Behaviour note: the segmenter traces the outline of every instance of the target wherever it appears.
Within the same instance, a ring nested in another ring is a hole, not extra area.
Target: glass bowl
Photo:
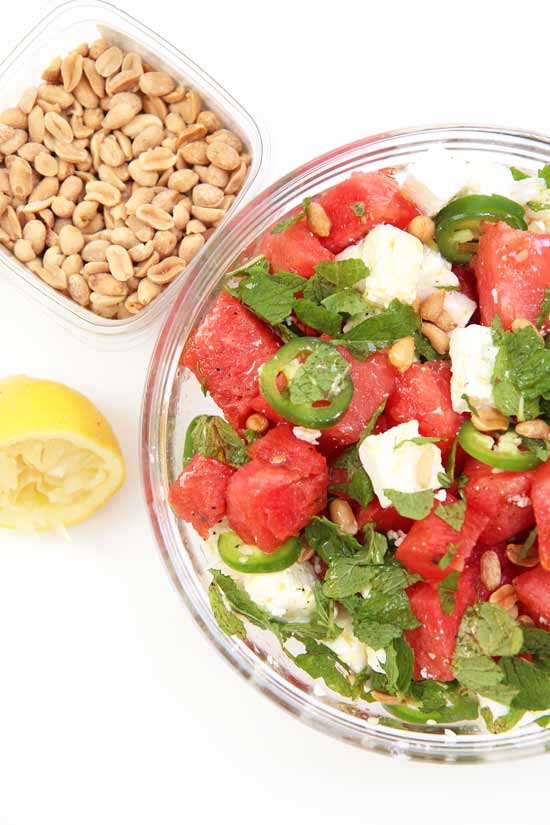
[[[550,161],[550,139],[541,135],[492,127],[451,125],[390,132],[367,138],[328,153],[289,173],[267,189],[225,225],[225,229],[214,238],[208,254],[192,264],[152,355],[143,406],[141,456],[145,493],[155,534],[167,569],[188,608],[210,642],[234,668],[271,699],[303,721],[335,737],[372,751],[437,761],[483,761],[531,755],[550,749],[550,730],[544,730],[531,721],[507,733],[492,736],[471,723],[442,726],[416,726],[388,718],[380,706],[363,703],[350,704],[296,669],[266,633],[249,627],[247,641],[227,637],[218,628],[212,616],[206,592],[209,579],[205,555],[196,534],[174,516],[167,502],[168,485],[179,474],[185,430],[192,416],[215,409],[211,401],[203,397],[198,381],[178,364],[182,348],[190,332],[212,304],[225,274],[244,253],[250,254],[260,234],[308,196],[319,193],[356,170],[373,170],[410,163],[433,147],[446,147],[468,160],[488,160],[534,169]]]
[[[102,0],[69,0],[52,9],[29,31],[0,64],[0,111],[15,104],[26,87],[38,84],[42,72],[56,55],[64,55],[79,44],[103,37],[125,50],[139,53],[144,61],[171,74],[199,92],[205,105],[219,114],[226,125],[239,135],[252,157],[248,175],[229,212],[234,213],[265,165],[265,140],[257,123],[240,103],[202,69],[174,46],[126,13]],[[120,347],[139,339],[175,298],[187,270],[140,313],[125,320],[107,319],[93,313],[47,285],[0,245],[0,263],[16,287],[38,302],[59,321],[83,337],[103,347]],[[203,258],[218,234],[217,230],[199,252],[196,259]]]

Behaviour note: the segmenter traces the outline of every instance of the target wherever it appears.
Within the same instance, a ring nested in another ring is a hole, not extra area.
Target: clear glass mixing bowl
[[[297,670],[267,634],[250,627],[247,642],[225,636],[218,628],[211,613],[206,591],[209,577],[201,544],[187,525],[176,519],[167,502],[168,485],[179,474],[185,430],[192,416],[215,408],[202,394],[198,381],[179,365],[179,357],[188,335],[211,305],[225,275],[243,253],[250,254],[259,236],[307,196],[321,192],[357,170],[372,170],[408,164],[434,147],[447,147],[466,159],[498,161],[504,164],[536,169],[550,160],[550,138],[529,132],[491,127],[450,125],[390,132],[368,138],[334,150],[289,173],[260,194],[217,234],[208,256],[191,268],[161,333],[151,360],[143,404],[141,457],[145,492],[152,522],[164,562],[180,594],[211,644],[253,685],[303,721],[331,735],[368,750],[437,761],[483,761],[531,755],[550,749],[550,732],[530,722],[507,733],[494,736],[467,725],[417,726],[385,718],[379,705],[350,704],[312,681],[304,672]]]

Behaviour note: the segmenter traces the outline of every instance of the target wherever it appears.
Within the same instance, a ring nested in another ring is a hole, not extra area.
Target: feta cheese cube
[[[349,247],[337,256],[339,260],[354,257],[362,258],[371,272],[364,282],[364,296],[365,300],[385,309],[395,297],[404,303],[413,304],[417,294],[417,285],[423,259],[423,245],[417,238],[408,233],[393,226],[384,224],[374,227],[359,244]]]
[[[418,162],[409,165],[407,175],[401,189],[402,193],[418,207],[420,211],[430,216],[434,215],[464,188],[468,180],[468,166],[466,162],[455,157],[449,151],[442,149],[435,149],[427,152]]]
[[[419,436],[418,421],[412,420],[396,426],[380,434],[368,436],[359,447],[360,460],[371,481],[375,492],[383,508],[388,508],[392,502],[383,494],[384,489],[394,489],[403,492],[413,493],[428,489],[435,489],[439,487],[438,474],[444,472],[441,460],[441,451],[434,443],[416,444],[410,440]]]
[[[512,197],[512,189],[514,182],[512,175],[508,167],[502,165],[497,163],[488,163],[484,161],[471,161],[468,165],[468,180],[464,189],[461,194],[466,195],[471,194],[500,195],[508,198]]]
[[[546,185],[543,179],[537,176],[533,176],[517,181],[512,182],[510,198],[522,205],[526,205],[528,201],[534,201],[543,202],[547,200],[548,192]]]
[[[465,327],[476,310],[476,302],[460,291],[450,291],[445,293],[443,308],[449,315],[454,323],[459,327]]]
[[[241,582],[251,599],[275,617],[290,620],[308,619],[315,610],[314,588],[317,580],[310,565],[306,564],[296,564],[280,572],[261,574],[244,574],[235,576]],[[231,571],[232,576],[236,571]]]
[[[386,658],[385,650],[375,650],[357,639],[353,632],[352,621],[349,615],[341,608],[338,614],[337,625],[342,628],[342,632],[335,640],[322,642],[337,654],[341,660],[357,673],[361,671],[368,665],[374,670],[381,673],[385,672],[382,666],[385,662]]]
[[[418,297],[422,301],[439,288],[447,286],[458,287],[460,284],[458,277],[452,272],[451,264],[437,251],[432,250],[429,246],[424,245],[423,250],[423,259],[417,286],[418,292]]]
[[[313,445],[317,445],[322,434],[322,430],[316,429],[308,428],[300,426],[293,426],[293,433],[295,437],[308,443]]]
[[[459,413],[468,411],[468,404],[462,396],[466,394],[474,406],[479,409],[494,406],[492,379],[498,348],[494,345],[490,328],[475,324],[463,328],[454,329],[450,334],[450,353],[452,374],[451,383],[451,395],[453,409]]]

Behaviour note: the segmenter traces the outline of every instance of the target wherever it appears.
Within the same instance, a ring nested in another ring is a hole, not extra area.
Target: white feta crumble
[[[293,433],[295,437],[308,443],[313,445],[317,445],[320,438],[322,434],[322,431],[318,429],[312,429],[300,426],[293,426]]]
[[[433,443],[415,444],[410,440],[419,437],[419,426],[417,420],[412,420],[391,428],[381,434],[368,436],[359,447],[360,460],[372,483],[375,492],[383,508],[388,508],[392,503],[388,497],[384,495],[384,489],[394,489],[403,492],[413,493],[428,489],[435,489],[439,487],[438,474],[444,471],[441,461],[441,450]]]
[[[425,245],[424,250],[424,256],[418,283],[418,297],[422,301],[432,294],[445,287],[455,287],[451,290],[445,290],[443,308],[448,313],[455,324],[462,327],[466,325],[475,311],[477,303],[457,289],[460,285],[459,279],[452,271],[450,263],[438,252]]]
[[[301,564],[292,566],[282,571],[272,573],[252,574],[241,574],[238,579],[242,584],[252,600],[275,617],[290,620],[308,619],[315,609],[314,588],[317,580],[309,565]]]
[[[512,182],[510,198],[524,206],[530,201],[545,202],[548,197],[548,191],[545,183],[543,179],[537,176],[531,176],[518,181]]]
[[[389,530],[387,533],[387,537],[394,542],[396,548],[400,546],[403,542],[407,535],[404,531],[400,530]]]
[[[418,162],[409,165],[406,177],[401,188],[403,195],[413,202],[423,213],[433,216],[465,187],[468,181],[468,164],[445,149],[434,149],[426,152]]]
[[[447,497],[446,489],[442,489],[437,491],[434,495],[434,497],[437,501],[441,502],[445,502]]]
[[[531,504],[531,500],[529,496],[525,495],[516,494],[508,497],[507,501],[516,505],[518,508],[523,509],[529,507]]]
[[[469,407],[466,401],[462,396],[467,395],[474,407],[481,409],[494,406],[493,387],[491,381],[498,349],[493,342],[491,329],[477,324],[473,324],[465,328],[456,328],[450,334],[450,353],[452,374],[451,383],[451,392],[452,404],[454,411],[460,413],[468,411]]]
[[[366,301],[385,309],[394,298],[411,305],[417,297],[417,286],[424,254],[422,243],[409,233],[390,225],[382,224],[373,228],[361,242],[344,250],[337,256],[338,260],[353,258],[361,258],[369,268],[371,274],[364,280],[364,297]]]
[[[354,672],[358,673],[366,667],[368,663],[367,645],[359,641],[353,633],[352,622],[351,617],[342,610],[340,610],[336,624],[342,628],[342,632],[336,639],[329,641],[324,641],[324,644],[336,653],[342,661],[350,667]]]
[[[477,306],[476,302],[460,291],[447,291],[445,295],[443,306],[443,310],[447,312],[456,326],[461,327],[465,327],[474,313]]]
[[[499,195],[508,198],[512,198],[512,190],[514,183],[513,177],[509,168],[501,164],[482,161],[470,161],[468,164],[468,179],[464,188],[461,193],[463,195],[474,194]]]

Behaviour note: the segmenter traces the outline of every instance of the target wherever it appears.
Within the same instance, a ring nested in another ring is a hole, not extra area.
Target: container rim
[[[413,726],[403,729],[370,725],[365,719],[342,710],[341,705],[331,705],[286,679],[255,654],[253,646],[225,636],[217,626],[205,598],[203,584],[179,558],[181,539],[167,501],[168,468],[167,447],[171,435],[170,406],[176,381],[180,374],[178,361],[183,342],[197,321],[224,272],[253,239],[288,210],[289,198],[306,185],[322,184],[334,176],[335,165],[346,158],[346,173],[367,163],[365,156],[399,159],[402,144],[419,152],[444,144],[459,151],[475,143],[475,148],[495,155],[507,153],[534,164],[550,160],[550,137],[539,133],[482,124],[444,124],[393,130],[355,141],[326,153],[298,167],[267,188],[229,221],[206,265],[194,266],[166,320],[151,357],[142,405],[140,458],[143,490],[160,555],[176,588],[194,619],[219,654],[258,689],[281,707],[312,727],[368,751],[440,763],[480,763],[536,755],[550,750],[550,731],[533,725],[497,735],[475,734],[449,736]],[[188,548],[184,538],[182,552],[187,556]]]
[[[123,33],[138,40],[161,60],[172,61],[175,72],[196,87],[203,97],[237,124],[233,126],[251,147],[252,161],[248,175],[227,216],[216,229],[220,231],[255,186],[267,166],[269,143],[266,128],[250,114],[249,110],[203,68],[174,45],[127,12],[106,0],[68,0],[62,3],[51,0],[45,5],[46,12],[21,38],[0,62],[0,81],[30,51],[34,43],[57,24],[76,13],[81,15],[80,22],[92,22],[106,27],[118,25]],[[138,338],[153,322],[166,313],[166,309],[176,296],[187,276],[187,270],[163,291],[162,295],[141,312],[127,319],[107,319],[93,313],[45,284],[1,246],[0,261],[9,271],[12,283],[23,290],[71,327],[78,327],[80,332],[106,343],[112,338],[113,345],[121,340]],[[219,231],[215,231],[193,260],[198,262],[206,257]],[[37,81],[41,69],[37,68]]]

